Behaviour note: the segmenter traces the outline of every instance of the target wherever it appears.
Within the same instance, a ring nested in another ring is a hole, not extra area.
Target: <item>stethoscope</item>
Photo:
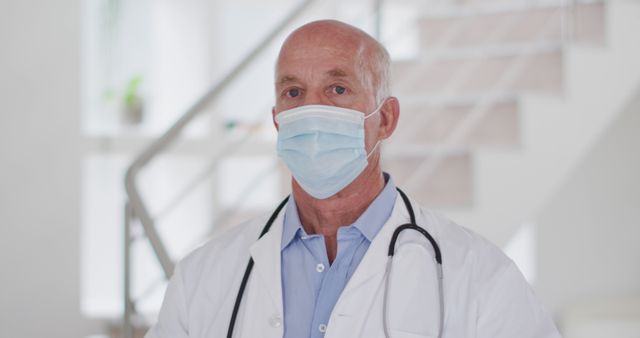
[[[410,222],[399,226],[395,230],[389,243],[388,256],[385,274],[386,279],[383,302],[383,325],[386,338],[390,338],[388,327],[387,304],[387,299],[389,287],[389,278],[391,274],[393,257],[394,257],[397,238],[402,231],[409,229],[414,230],[422,234],[429,242],[433,248],[435,255],[434,259],[436,263],[439,293],[439,315],[440,322],[438,338],[442,337],[444,318],[444,304],[443,283],[442,258],[440,249],[434,238],[430,235],[428,231],[416,224],[414,211],[408,198],[404,192],[398,188],[396,188],[402,198],[410,217]],[[247,283],[251,273],[254,263],[253,259],[250,258],[245,270],[235,302],[227,333],[227,338],[232,338],[233,332],[239,309]],[[287,203],[289,196],[287,196],[277,207],[266,223],[258,239],[260,239],[267,233],[280,212]]]

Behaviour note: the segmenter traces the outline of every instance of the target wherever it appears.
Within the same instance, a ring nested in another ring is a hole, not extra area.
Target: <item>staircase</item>
[[[600,3],[577,3],[572,9],[550,4],[537,5],[533,4],[513,8],[493,7],[465,11],[465,6],[449,13],[423,17],[420,23],[420,53],[416,59],[393,63],[394,93],[400,98],[402,114],[397,132],[387,144],[386,155],[391,172],[400,172],[398,183],[404,186],[426,206],[443,209],[464,210],[477,209],[475,166],[477,154],[487,148],[503,153],[517,153],[523,150],[521,125],[522,111],[521,97],[525,93],[536,93],[547,96],[561,97],[564,89],[563,56],[573,29],[580,32],[589,31],[589,35],[581,34],[581,41],[602,45],[604,4]],[[572,13],[582,13],[569,23]]]
[[[556,6],[493,12],[489,11],[476,15],[463,14],[423,19],[422,53],[418,60],[404,61],[394,64],[395,93],[400,97],[402,116],[396,139],[387,143],[386,153],[388,167],[402,186],[425,205],[444,210],[447,215],[481,233],[502,246],[523,223],[534,219],[536,213],[612,119],[637,87],[640,76],[640,45],[631,32],[640,30],[639,4],[628,1],[576,2],[570,20]],[[451,25],[464,26],[443,43],[433,47]],[[510,74],[519,61],[522,65],[519,72]],[[566,43],[567,33],[573,37]]]

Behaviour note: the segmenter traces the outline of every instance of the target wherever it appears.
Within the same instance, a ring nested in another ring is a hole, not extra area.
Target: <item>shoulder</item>
[[[200,280],[206,275],[217,275],[220,273],[228,273],[233,272],[228,270],[232,270],[244,264],[228,264],[229,261],[238,262],[244,259],[249,260],[249,248],[258,238],[261,229],[268,218],[268,215],[261,216],[244,222],[224,230],[217,234],[183,258],[178,264],[179,270],[181,272],[186,283],[193,282]]]
[[[418,218],[423,220],[424,226],[436,236],[441,239],[443,245],[454,251],[461,251],[499,261],[507,264],[511,260],[494,244],[482,236],[470,229],[456,223],[439,212],[421,207],[420,206]]]
[[[438,212],[424,208],[420,208],[419,218],[423,222],[423,226],[435,237],[442,250],[443,268],[451,276],[474,281],[473,288],[481,288],[486,284],[490,284],[506,272],[513,269],[517,270],[512,260],[497,246],[485,238],[473,231],[452,221]]]
[[[461,301],[457,310],[471,309],[477,328],[477,337],[539,337],[560,338],[557,330],[551,318],[513,261],[504,254],[500,248],[473,231],[457,224],[435,212],[421,208],[421,217],[429,231],[433,231],[441,247],[443,263],[443,275],[446,282],[445,294]]]

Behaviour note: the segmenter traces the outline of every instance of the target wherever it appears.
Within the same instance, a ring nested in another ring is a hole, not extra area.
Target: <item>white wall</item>
[[[80,124],[80,0],[60,1],[0,1],[0,286],[0,337],[32,337],[63,338],[82,337],[91,330],[92,325],[81,318],[79,307],[79,254]]]
[[[640,97],[639,93],[605,132],[570,177],[558,190],[537,218],[538,230],[538,292],[550,309],[557,314],[570,307],[587,302],[599,301],[607,298],[640,297]]]

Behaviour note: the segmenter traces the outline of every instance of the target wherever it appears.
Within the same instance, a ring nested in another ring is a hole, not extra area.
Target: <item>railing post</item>
[[[381,41],[382,37],[382,12],[383,0],[374,0],[375,23],[375,38],[379,41]]]
[[[302,0],[279,24],[234,67],[227,74],[208,90],[161,136],[155,140],[138,155],[128,168],[125,175],[125,188],[130,206],[150,243],[155,255],[158,259],[167,280],[171,277],[175,265],[159,235],[152,218],[146,206],[136,185],[136,178],[139,172],[154,158],[171,144],[176,141],[181,133],[192,120],[199,115],[210,102],[216,99],[255,59],[275,41],[289,24],[299,17],[302,12],[317,0]]]
[[[134,322],[136,313],[135,302],[132,298],[131,248],[133,240],[131,222],[136,219],[149,242],[167,280],[172,276],[175,264],[171,258],[155,226],[154,220],[148,210],[136,185],[136,177],[143,168],[161,152],[178,139],[181,133],[192,120],[202,112],[206,106],[219,97],[232,81],[242,74],[249,65],[279,37],[283,31],[309,7],[315,0],[300,0],[298,5],[279,22],[273,30],[258,44],[232,69],[203,95],[161,136],[144,149],[129,166],[125,175],[125,189],[127,196],[127,201],[124,207],[125,211],[124,220],[124,307],[122,333],[123,338],[134,338]]]
[[[133,338],[133,324],[132,319],[134,312],[133,303],[131,299],[131,242],[132,238],[131,233],[131,223],[133,216],[133,211],[129,202],[127,201],[124,208],[124,281],[123,285],[124,291],[124,312],[123,317],[122,338]]]
[[[575,0],[564,0],[560,2],[562,7],[561,10],[561,37],[563,45],[570,43],[574,38],[575,12]]]

